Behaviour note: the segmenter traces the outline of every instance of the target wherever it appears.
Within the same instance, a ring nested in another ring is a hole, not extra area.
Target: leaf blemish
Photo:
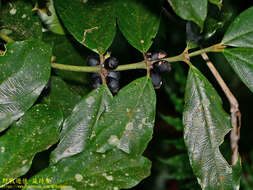
[[[75,174],[75,178],[77,182],[78,182],[82,181],[83,177],[81,174]]]
[[[103,173],[102,176],[104,176],[108,181],[112,181],[113,180],[113,176],[109,176],[105,173]]]
[[[84,30],[83,37],[82,41],[80,42],[84,43],[86,39],[87,33],[90,33],[94,31],[92,30],[98,30],[99,27],[95,26],[96,27],[93,27],[89,29]]]

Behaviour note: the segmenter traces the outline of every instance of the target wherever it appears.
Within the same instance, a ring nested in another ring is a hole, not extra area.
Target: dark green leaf
[[[149,161],[141,156],[149,141],[151,139],[155,116],[155,102],[156,104],[155,93],[151,81],[147,77],[143,77],[134,81],[120,91],[118,95],[114,98],[112,104],[108,107],[104,105],[110,103],[109,100],[103,101],[104,97],[110,99],[109,90],[103,86],[89,95],[76,107],[67,121],[70,129],[72,127],[70,121],[76,122],[78,119],[73,120],[74,116],[80,118],[82,124],[92,113],[84,112],[87,105],[91,110],[95,109],[99,112],[106,107],[105,111],[94,126],[90,125],[93,129],[86,129],[76,135],[85,135],[83,139],[89,139],[86,144],[85,148],[81,153],[68,157],[64,158],[33,177],[35,178],[49,178],[52,180],[50,184],[55,185],[64,185],[65,188],[83,190],[118,190],[122,188],[130,188],[136,185],[141,180],[149,175],[151,166]],[[68,128],[64,128],[62,134],[66,137],[73,136],[67,133]],[[33,178],[28,183],[27,188],[33,184]],[[87,138],[87,130],[89,130],[89,138]],[[104,101],[103,107],[100,102]],[[49,184],[41,184],[45,186]],[[94,108],[99,105],[99,108]]]
[[[49,30],[57,34],[64,35],[65,33],[63,28],[56,14],[55,9],[53,4],[53,0],[50,0],[48,7],[48,9],[50,13],[50,15],[47,14],[41,11],[38,11],[38,13],[41,19],[45,24]]]
[[[204,23],[204,22],[207,15],[207,0],[168,0],[173,9],[176,13],[179,16],[183,19],[192,21],[199,25],[202,31]]]
[[[53,54],[55,58],[54,62],[62,64],[70,65],[83,66],[85,65],[86,59],[87,50],[84,46],[79,47],[70,40],[67,36],[59,35],[50,32],[46,32],[44,33],[43,34],[43,41],[44,41],[52,45],[53,49]],[[57,69],[56,68],[55,73],[65,80],[73,81],[81,83],[86,83],[87,81],[87,74],[82,72],[82,73],[77,72],[65,71]]]
[[[36,14],[32,11],[32,6],[31,2],[22,0],[18,0],[20,1],[10,1],[12,2],[5,1],[3,5],[2,9],[0,12],[0,20],[1,32],[2,32],[6,34],[10,37],[17,41],[28,39],[41,39],[42,35],[42,26],[40,20]]]
[[[81,43],[93,51],[100,54],[104,54],[111,44],[114,38],[116,31],[116,19],[115,14],[114,0],[106,1],[96,1],[96,2],[88,0],[89,1],[69,0],[64,1],[60,0],[56,0],[54,1],[57,12],[62,20],[65,26],[72,35]]]
[[[253,21],[252,23],[253,17],[253,7],[250,8],[240,14],[233,22],[228,29],[222,41],[225,45],[233,46],[238,47],[249,47],[253,48]]]
[[[79,94],[70,90],[66,83],[60,78],[58,77],[52,76],[50,81],[49,94],[44,97],[43,96],[42,102],[61,109],[63,112],[64,117],[67,117],[72,111],[75,105],[80,101],[81,97]]]
[[[144,0],[132,0],[128,1],[120,0],[116,9],[118,18],[118,24],[119,28],[125,37],[131,45],[137,49],[142,52],[147,52],[153,42],[153,37],[154,39],[159,29],[160,17],[159,13],[156,12],[156,3],[152,2],[151,4]]]
[[[50,65],[51,47],[39,41],[27,41],[11,43],[7,43],[7,51],[4,56],[0,56],[0,132],[6,128],[15,120],[22,116],[26,110],[30,108],[40,94],[42,90],[47,83],[50,73]]]
[[[61,134],[61,138],[60,142],[57,147],[53,152],[51,156],[52,162],[56,163],[61,159],[73,155],[77,154],[83,151],[86,145],[88,140],[93,137],[94,133],[92,133],[93,128],[97,125],[99,119],[104,110],[108,107],[112,100],[112,96],[108,88],[101,86],[101,87],[93,91],[88,95],[81,100],[79,104],[75,106],[74,110],[64,122],[63,127]]]
[[[253,92],[253,48],[227,48],[224,50],[224,54],[229,63],[240,78],[249,89]]]
[[[169,116],[159,115],[164,121],[170,125],[171,125],[177,129],[178,131],[182,131],[183,130],[183,126],[182,121],[181,119],[177,117],[173,117]]]
[[[6,134],[0,137],[0,174],[1,178],[12,178],[14,179],[26,173],[29,169],[31,165],[34,156],[37,153],[47,149],[58,141],[59,137],[60,129],[63,119],[61,111],[57,111],[46,105],[41,105],[35,106],[24,115],[20,120],[13,124]],[[4,181],[0,179],[0,187],[5,185]]]
[[[186,88],[186,93],[185,97],[186,103],[183,115],[183,123],[185,127],[184,136],[185,141],[188,151],[190,162],[194,172],[202,189],[213,189],[234,190],[238,189],[237,183],[233,178],[232,167],[229,165],[220,152],[219,147],[222,143],[226,134],[232,129],[229,116],[223,109],[221,99],[215,90],[205,77],[193,66],[191,66],[188,76]]]
[[[169,174],[169,178],[172,179],[180,180],[192,178],[194,177],[192,171],[192,170],[189,163],[189,159],[186,153],[184,154],[177,155],[167,159],[159,159],[159,161],[166,165],[168,168]]]
[[[218,6],[219,9],[221,9],[222,5],[222,1],[224,0],[209,0],[209,2],[214,4]]]
[[[91,139],[94,148],[99,152],[103,153],[107,151],[116,147],[121,150],[132,155],[139,155],[146,149],[147,143],[151,140],[152,136],[153,128],[155,117],[155,113],[156,97],[153,86],[151,82],[147,77],[143,77],[132,82],[127,86],[120,90],[118,94],[114,99],[112,104],[109,106],[108,111],[103,114],[97,126],[94,131],[95,138]]]

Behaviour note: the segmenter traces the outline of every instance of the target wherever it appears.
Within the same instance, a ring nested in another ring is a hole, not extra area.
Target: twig
[[[231,164],[234,165],[237,163],[239,157],[238,146],[238,142],[240,138],[241,117],[241,114],[239,109],[239,105],[237,100],[229,89],[217,70],[216,69],[205,52],[204,51],[201,55],[204,60],[206,61],[207,65],[216,79],[219,84],[224,92],[230,104],[230,108],[232,128],[230,135],[230,141],[232,152],[232,157]]]

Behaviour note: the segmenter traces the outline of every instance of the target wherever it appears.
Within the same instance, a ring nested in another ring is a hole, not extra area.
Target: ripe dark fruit
[[[96,66],[100,64],[100,61],[98,57],[94,56],[89,56],[87,60],[87,65],[90,66]]]
[[[159,57],[159,53],[153,53],[152,56],[152,61],[160,59],[157,57]]]
[[[156,52],[152,54],[152,61],[153,61],[165,58],[167,55],[168,54],[164,51],[159,51],[161,52]]]
[[[118,64],[118,60],[114,57],[110,57],[106,59],[104,63],[104,67],[108,70],[112,70],[117,68]]]
[[[119,80],[114,79],[109,77],[108,79],[108,77],[106,78],[107,84],[109,88],[113,94],[117,93],[119,90]]]
[[[120,73],[118,72],[109,72],[107,76],[107,78],[112,78],[118,80],[120,79]]]
[[[150,73],[150,77],[152,81],[153,85],[155,89],[159,89],[160,88],[162,84],[162,80],[161,75],[157,72],[156,72],[153,70],[151,70]]]
[[[90,75],[90,78],[92,83],[92,87],[93,89],[97,89],[98,87],[102,85],[102,79],[100,75],[101,74],[95,73],[94,73]]]
[[[101,78],[97,78],[93,81],[92,86],[93,87],[91,88],[96,89],[100,86],[102,85],[102,79]]]
[[[153,67],[154,71],[162,74],[163,73],[169,72],[171,70],[171,66],[169,62],[162,60],[161,61],[155,62],[153,65]]]

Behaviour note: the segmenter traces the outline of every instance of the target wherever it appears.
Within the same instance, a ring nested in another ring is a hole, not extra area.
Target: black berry
[[[153,61],[165,58],[167,55],[168,54],[164,51],[159,51],[161,52],[157,52],[153,53],[151,58],[152,60]]]
[[[101,74],[95,73],[94,73],[90,75],[90,78],[92,83],[92,87],[93,89],[97,89],[98,87],[102,85],[102,79],[100,75]]]
[[[120,73],[118,72],[109,72],[107,76],[107,78],[112,78],[116,80],[119,80],[120,78]]]
[[[119,80],[117,80],[113,78],[108,77],[106,78],[107,84],[112,93],[114,93],[114,94],[118,92],[119,90]]]
[[[150,77],[152,81],[153,85],[155,89],[159,89],[161,87],[162,83],[162,79],[160,73],[156,72],[153,70],[151,70],[150,73]]]
[[[159,57],[159,53],[155,52],[157,53],[153,53],[152,55],[152,59],[151,57],[152,61],[160,59],[157,57]]]
[[[100,61],[98,57],[94,56],[89,56],[87,60],[87,65],[90,66],[96,66],[100,64]]]
[[[154,63],[153,64],[153,68],[155,72],[159,73],[163,74],[161,73],[169,72],[171,70],[171,66],[169,62],[162,60]]]
[[[118,60],[114,57],[110,57],[106,59],[104,63],[104,67],[108,70],[112,70],[117,68],[118,64]]]

